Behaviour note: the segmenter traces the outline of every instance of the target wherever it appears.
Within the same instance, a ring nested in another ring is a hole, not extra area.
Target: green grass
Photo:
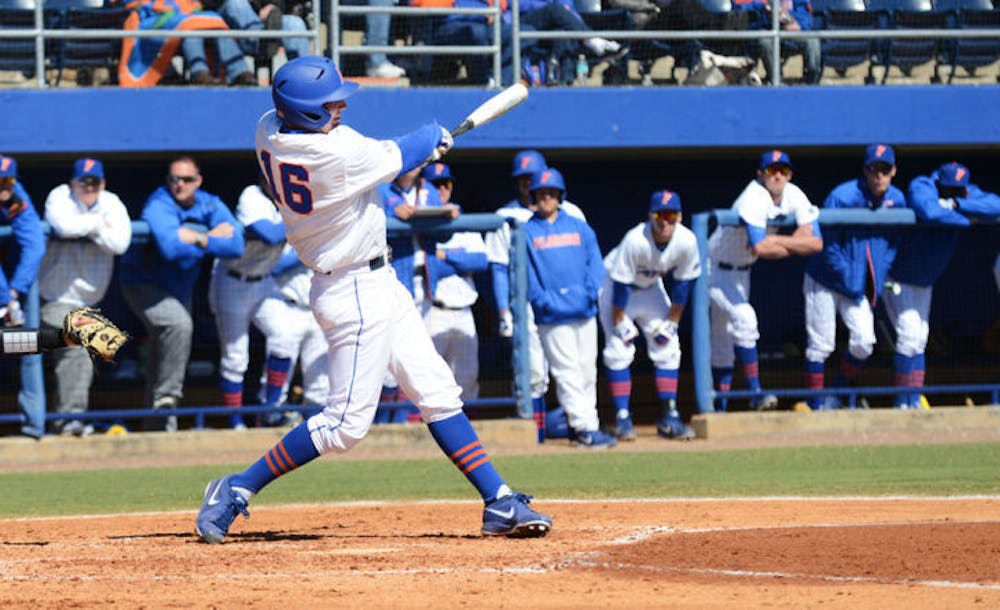
[[[665,452],[647,453],[605,452],[507,457],[494,460],[498,468],[512,486],[540,497],[620,498],[625,497],[703,497],[799,495],[971,495],[1000,493],[1000,444],[779,448],[710,452]],[[0,474],[0,517],[42,516],[187,509],[197,510],[206,481],[246,465],[141,469],[12,473]],[[378,460],[340,460],[329,456],[273,483],[254,501],[255,505],[367,500],[424,499],[475,499],[476,493],[446,459]]]

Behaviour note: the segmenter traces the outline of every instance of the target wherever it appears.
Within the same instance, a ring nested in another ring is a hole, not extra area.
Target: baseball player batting
[[[445,155],[453,143],[451,135],[434,121],[393,140],[374,140],[339,122],[357,83],[345,82],[337,66],[329,58],[310,56],[291,60],[276,72],[272,89],[274,107],[259,119],[255,136],[256,156],[279,204],[288,239],[305,265],[314,271],[309,304],[327,339],[330,389],[324,410],[296,426],[248,469],[209,482],[196,522],[196,532],[208,543],[222,542],[238,513],[247,516],[250,498],[275,479],[329,452],[345,453],[365,437],[373,420],[384,375],[390,370],[416,405],[434,440],[484,498],[482,534],[517,538],[545,536],[553,520],[529,507],[530,496],[512,490],[494,467],[462,408],[460,389],[444,360],[437,353],[408,291],[396,279],[388,264],[386,248],[386,219],[376,186]]]
[[[657,424],[658,435],[667,438],[690,439],[694,434],[681,420],[676,404],[678,376],[681,351],[677,330],[693,282],[701,273],[697,242],[693,233],[683,225],[680,196],[668,189],[652,193],[647,220],[629,230],[617,247],[603,259],[607,274],[599,295],[600,319],[606,340],[603,355],[616,415],[617,436],[620,440],[633,441],[636,436],[629,409],[632,382],[630,368],[636,353],[634,342],[641,330],[645,338],[649,358],[654,364],[657,395],[661,406],[661,416]],[[674,281],[669,297],[662,280],[671,276]]]
[[[499,321],[499,335],[508,338],[513,336],[513,318],[510,306],[510,287],[509,274],[511,239],[509,227],[505,224],[496,231],[487,234],[485,239]],[[536,208],[529,190],[533,175],[546,167],[546,161],[541,153],[535,149],[518,152],[513,159],[511,176],[517,196],[494,212],[504,218],[511,218],[521,225],[533,216]],[[533,412],[519,412],[518,417],[531,420],[533,413],[545,412],[544,398],[548,390],[549,368],[539,337],[532,309],[528,308],[527,314],[529,359],[532,392]],[[586,221],[585,215],[577,205],[564,199],[560,205],[560,209],[573,217]]]
[[[750,301],[750,269],[758,258],[779,259],[792,255],[808,256],[822,250],[823,244],[818,222],[818,210],[798,187],[790,182],[793,174],[790,157],[783,151],[771,150],[762,155],[755,179],[748,184],[731,207],[743,222],[738,226],[719,226],[709,238],[710,267],[709,272],[709,288],[713,377],[716,389],[729,392],[732,382],[734,361],[738,356],[749,391],[756,393],[749,405],[756,410],[775,409],[778,398],[763,391],[759,379],[759,362],[756,344],[759,337],[757,315]],[[780,216],[793,216],[798,227],[792,235],[777,235],[777,227],[768,227],[767,222]],[[721,399],[716,401],[715,410],[726,411],[728,401]]]

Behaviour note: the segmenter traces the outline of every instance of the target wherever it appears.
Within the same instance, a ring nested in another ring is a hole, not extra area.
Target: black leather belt
[[[743,265],[735,266],[728,263],[720,262],[716,264],[720,269],[727,270],[733,270],[742,271],[749,270],[752,266],[752,264]]]
[[[232,270],[227,270],[227,275],[233,278],[238,279],[245,282],[256,282],[262,280],[267,276],[263,275],[244,275]]]
[[[379,269],[386,265],[386,261],[387,257],[385,255],[381,255],[375,258],[374,258],[369,261],[369,267],[372,272]]]
[[[437,308],[448,310],[461,310],[465,307],[453,307],[449,306],[438,300],[432,301],[432,305]]]

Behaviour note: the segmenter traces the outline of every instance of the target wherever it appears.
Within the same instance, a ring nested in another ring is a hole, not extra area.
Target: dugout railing
[[[511,219],[488,213],[469,213],[455,219],[433,218],[415,218],[409,223],[393,218],[387,218],[387,231],[389,238],[416,234],[442,237],[458,231],[492,232],[507,224],[511,232],[511,262],[510,267],[511,309],[514,319],[514,335],[511,341],[511,380],[509,394],[464,401],[466,409],[480,413],[498,412],[527,414],[532,412],[528,348],[526,246],[522,227]],[[191,419],[195,429],[205,428],[207,417],[233,414],[233,408],[217,404],[161,410],[141,408],[103,409],[99,408],[80,413],[64,413],[48,412],[42,355],[20,356],[18,403],[19,413],[0,412],[0,424],[30,425],[45,430],[45,422],[78,420],[85,422],[105,422],[139,420],[170,415]],[[25,298],[24,309],[26,320],[25,327],[38,328],[40,321],[40,295],[36,280]],[[150,238],[149,226],[144,220],[132,221],[133,244],[147,243]],[[252,416],[273,413],[273,406],[247,404],[240,407],[240,414]],[[282,408],[286,411],[297,411],[307,416],[320,410],[322,405],[287,405]],[[411,407],[409,402],[380,403],[379,410],[392,410]],[[14,237],[10,226],[0,226],[0,244]],[[43,232],[47,237],[51,234],[48,224],[42,221]],[[489,296],[480,294],[480,301],[489,301]],[[191,225],[202,232],[208,228]]]
[[[53,62],[54,56],[45,50],[50,44],[65,40],[100,40],[138,38],[239,38],[278,39],[286,37],[309,37],[316,52],[323,52],[338,62],[341,55],[365,55],[373,53],[386,53],[396,55],[493,55],[493,71],[490,86],[500,86],[502,45],[499,3],[490,8],[444,8],[343,6],[333,0],[318,3],[324,10],[324,19],[314,19],[312,28],[302,32],[271,30],[194,30],[190,31],[79,29],[50,28],[42,3],[35,2],[35,27],[0,27],[0,54],[4,41],[35,41],[34,73],[37,87],[47,87],[46,71],[59,68]],[[512,64],[518,71],[521,64],[523,41],[536,40],[583,39],[595,36],[621,41],[626,45],[631,41],[739,41],[768,40],[774,51],[770,72],[774,85],[781,82],[781,46],[783,42],[807,39],[832,40],[942,40],[949,41],[995,39],[1000,38],[1000,28],[868,29],[824,29],[804,31],[786,31],[779,28],[780,0],[773,0],[771,29],[738,31],[702,30],[598,30],[582,32],[550,31],[531,31],[520,29],[519,0],[511,0],[511,44]],[[406,46],[391,44],[384,46],[346,45],[341,40],[341,16],[361,17],[379,13],[402,17],[407,20],[454,14],[480,15],[493,17],[493,43],[484,46],[436,45],[421,44]],[[330,22],[324,36],[322,21]]]
[[[758,394],[745,390],[718,391],[714,388],[712,376],[709,299],[709,276],[711,263],[708,253],[709,232],[716,226],[737,226],[742,223],[737,213],[730,209],[717,209],[712,211],[693,214],[691,228],[696,236],[703,273],[695,282],[691,302],[692,368],[696,410],[702,413],[713,413],[716,399],[750,399]],[[918,223],[912,209],[857,210],[837,209],[833,210],[820,210],[818,221],[821,227],[836,226],[885,226],[904,231],[918,226],[925,228],[934,226]],[[816,390],[800,387],[765,388],[767,392],[781,398],[803,400],[816,395],[842,397],[846,408],[852,409],[860,406],[862,397],[891,396],[903,393],[918,393],[913,389],[907,391],[895,386],[858,385],[853,387]],[[1000,375],[994,367],[987,375],[991,378],[985,383],[942,384],[921,386],[919,393],[927,395],[962,394],[981,394],[987,396],[992,405],[1000,407]],[[802,276],[786,278],[783,286],[785,299],[801,309],[803,305],[802,288]],[[794,227],[794,219],[782,217],[768,221],[768,227]],[[973,221],[975,225],[991,224],[990,229],[1000,230],[998,217],[993,223]],[[990,252],[984,259],[984,265],[991,266],[997,252]],[[767,265],[770,261],[758,260],[753,267]],[[754,286],[749,300],[754,303]],[[799,376],[804,379],[804,368]]]

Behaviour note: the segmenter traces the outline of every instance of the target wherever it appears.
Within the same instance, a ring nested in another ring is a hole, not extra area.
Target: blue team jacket
[[[201,190],[195,192],[195,203],[187,210],[178,205],[165,186],[153,192],[145,203],[141,217],[149,226],[153,237],[148,243],[132,245],[122,257],[121,276],[123,285],[152,284],[161,287],[183,303],[189,303],[199,274],[200,264],[205,254],[223,258],[239,258],[244,252],[243,228],[225,204],[216,196]],[[229,238],[209,237],[207,247],[203,249],[196,245],[180,242],[177,233],[178,228],[185,223],[193,223],[212,228],[225,222],[234,226],[234,235]]]
[[[413,296],[413,276],[415,272],[414,259],[415,252],[413,234],[400,237],[389,238],[387,241],[392,251],[392,264],[398,279]],[[395,207],[405,202],[402,189],[394,182],[379,184],[378,189],[383,202],[383,207],[387,217],[395,218]],[[416,184],[418,207],[442,207],[442,202],[436,189],[430,186],[421,177]],[[417,235],[417,239],[425,253],[425,261],[435,256],[436,241]],[[424,271],[425,286],[435,285],[437,280],[433,275],[434,268],[425,264]]]
[[[528,299],[531,303],[537,324],[557,324],[584,320],[596,315],[598,291],[604,279],[605,269],[595,233],[588,224],[559,210],[555,221],[551,223],[536,216],[531,218],[524,226],[528,250]]]
[[[912,181],[909,188],[909,201],[920,224],[944,225],[935,229],[917,227],[906,234],[890,273],[895,281],[925,287],[932,286],[944,271],[953,254],[959,235],[959,228],[967,226],[971,223],[966,215],[997,219],[1000,214],[1000,196],[980,190],[978,186],[970,183],[967,188],[968,197],[956,199],[959,211],[943,207],[939,203],[939,195],[933,176],[921,176]]]
[[[823,251],[808,258],[806,273],[817,282],[829,289],[860,302],[866,295],[866,283],[870,281],[876,298],[880,295],[887,275],[895,257],[900,236],[890,229],[875,227],[853,227],[829,226],[823,228],[824,244]],[[879,209],[907,207],[905,197],[897,187],[891,185],[881,201],[875,203],[862,177],[841,184],[833,189],[823,204],[824,209],[869,208],[876,213]]]
[[[13,194],[20,199],[18,203],[0,207],[0,226],[11,226],[19,250],[11,277],[9,279],[0,266],[0,305],[6,304],[10,298],[10,290],[13,289],[23,296],[27,293],[37,277],[41,262],[45,253],[45,239],[42,232],[40,220],[30,198],[20,182],[14,182]]]

